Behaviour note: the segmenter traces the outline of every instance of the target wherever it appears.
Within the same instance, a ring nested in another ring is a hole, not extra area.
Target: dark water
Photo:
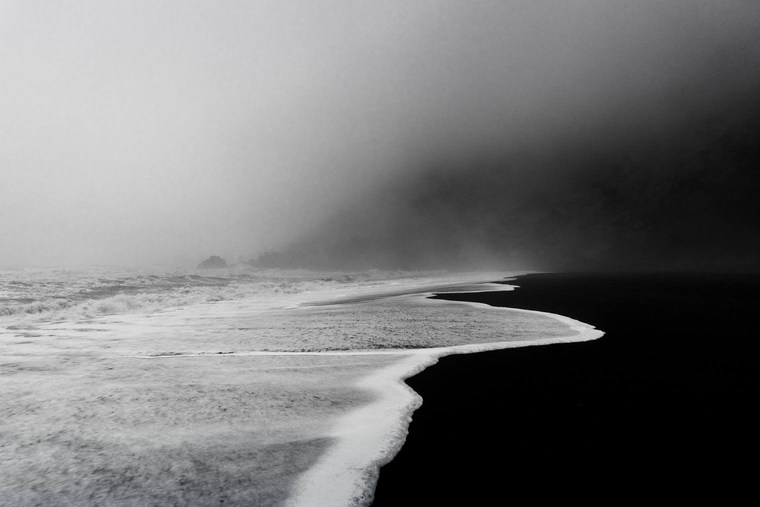
[[[604,275],[552,274],[524,276],[515,281],[521,288],[513,292],[447,295],[445,299],[458,299],[559,313],[594,325],[607,333],[595,342],[534,347],[443,358],[440,363],[407,381],[424,399],[423,407],[414,414],[409,439],[395,460],[382,468],[374,505],[482,505],[569,502],[616,504],[625,501],[681,501],[710,500],[724,503],[756,493],[753,465],[760,451],[758,403],[760,399],[760,373],[758,319],[760,315],[760,275]]]

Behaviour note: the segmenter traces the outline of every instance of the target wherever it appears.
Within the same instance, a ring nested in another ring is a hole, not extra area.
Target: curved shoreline
[[[381,468],[372,506],[456,505],[496,505],[513,498],[526,498],[536,505],[576,502],[606,505],[623,495],[640,504],[657,497],[677,502],[711,499],[737,502],[753,493],[754,478],[746,460],[760,452],[759,421],[755,400],[760,389],[756,316],[760,307],[760,276],[755,274],[691,273],[549,273],[519,277],[520,291],[499,293],[451,295],[451,299],[476,301],[498,307],[523,308],[556,313],[594,324],[606,332],[603,340],[549,347],[530,347],[469,356],[451,356],[406,382],[426,400],[414,416],[405,445],[391,462]]]
[[[561,315],[544,312],[491,306],[483,303],[456,302],[495,311],[505,310],[536,314],[552,318],[566,324],[576,335],[529,340],[471,344],[446,347],[397,351],[392,352],[406,357],[401,361],[364,378],[357,386],[376,394],[375,401],[345,415],[330,434],[337,441],[294,485],[292,494],[286,501],[286,506],[330,506],[369,505],[372,501],[380,467],[391,461],[404,444],[413,412],[422,405],[422,398],[407,385],[404,381],[438,362],[439,358],[453,354],[465,354],[512,348],[587,341],[599,338],[605,334],[593,326]],[[433,292],[419,295],[432,303],[438,300],[429,299]]]
[[[406,440],[413,413],[422,405],[422,398],[406,384],[406,380],[438,362],[444,356],[553,344],[579,342],[597,339],[604,334],[593,326],[558,314],[510,307],[496,307],[484,303],[439,299],[434,296],[468,293],[479,294],[514,291],[517,285],[477,281],[467,283],[467,289],[461,290],[450,284],[424,288],[420,291],[410,289],[324,301],[319,306],[347,304],[397,297],[410,298],[432,307],[444,304],[467,305],[478,310],[516,312],[547,317],[565,325],[567,334],[542,338],[422,348],[398,348],[294,351],[282,350],[216,351],[212,349],[203,351],[143,354],[131,356],[143,359],[156,359],[252,356],[394,356],[399,360],[357,381],[353,386],[369,394],[374,400],[338,417],[336,425],[325,435],[334,442],[315,463],[297,479],[283,504],[290,506],[325,506],[368,505],[372,502],[381,467],[394,459]]]

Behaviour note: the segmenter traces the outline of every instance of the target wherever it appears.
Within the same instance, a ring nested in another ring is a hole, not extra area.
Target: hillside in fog
[[[757,233],[760,202],[760,110],[758,101],[740,101],[721,110],[695,113],[667,132],[632,132],[630,136],[610,136],[603,132],[578,142],[535,147],[511,153],[489,150],[452,154],[443,150],[436,156],[427,156],[404,177],[338,214],[322,228],[283,251],[264,254],[253,262],[263,266],[287,266],[415,269],[429,267],[452,268],[495,267],[525,269],[649,269],[756,271],[760,263],[760,237]]]

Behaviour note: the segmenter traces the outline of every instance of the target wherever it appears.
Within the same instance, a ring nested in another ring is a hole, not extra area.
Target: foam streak
[[[568,337],[554,337],[542,339],[476,344],[404,351],[407,357],[361,380],[358,386],[371,392],[374,396],[373,402],[351,412],[341,419],[330,435],[338,441],[297,483],[287,505],[292,507],[341,506],[362,506],[371,504],[380,467],[393,459],[405,441],[413,413],[422,403],[422,399],[403,381],[434,364],[442,357],[451,354],[464,354],[510,348],[588,341],[600,338],[604,333],[588,324],[560,315],[528,310],[519,311],[547,316],[565,323],[578,334]],[[479,303],[463,302],[461,304],[492,308],[496,312],[503,309]]]

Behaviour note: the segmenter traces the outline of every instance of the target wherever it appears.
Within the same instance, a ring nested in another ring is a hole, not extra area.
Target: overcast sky
[[[724,0],[705,1],[523,0],[434,1],[76,0],[0,0],[0,265],[169,262],[182,255],[195,259],[213,254],[249,256],[281,246],[313,228],[341,206],[409,170],[408,161],[423,151],[455,146],[529,144],[536,139],[572,139],[573,132],[631,124],[661,125],[677,114],[678,97],[707,93],[727,78],[720,70],[725,62],[731,80],[757,62],[759,2]]]

